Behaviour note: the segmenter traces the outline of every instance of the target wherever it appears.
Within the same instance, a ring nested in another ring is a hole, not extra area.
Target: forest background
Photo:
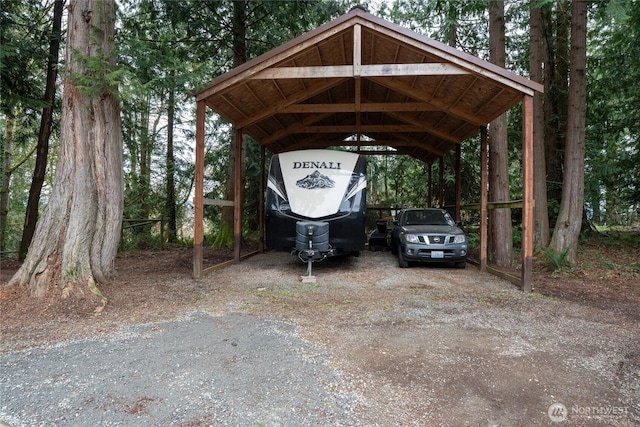
[[[348,11],[356,1],[217,1],[121,0],[117,2],[116,39],[117,67],[101,77],[119,88],[124,156],[124,217],[121,249],[158,247],[163,240],[187,245],[192,243],[193,148],[195,128],[193,91],[241,62],[249,60]],[[61,0],[2,0],[0,54],[2,100],[0,110],[2,192],[0,199],[0,248],[3,257],[24,257],[37,216],[51,195],[60,144],[61,84],[65,71],[65,2]],[[574,189],[583,197],[582,230],[619,226],[638,227],[640,203],[640,73],[640,3],[636,0],[587,1],[586,123],[584,145],[584,187]],[[509,1],[505,2],[441,0],[422,2],[399,0],[392,2],[361,2],[371,13],[489,61],[491,4],[504,4],[505,68],[530,78],[532,11],[539,12],[542,51],[540,80],[544,85],[544,163],[549,231],[536,239],[539,251],[547,246],[561,208],[567,130],[570,59],[571,1],[563,0]],[[426,206],[428,195],[425,164],[406,156],[368,156],[368,205],[389,207]],[[224,120],[213,116],[206,121],[205,198],[225,199],[230,175],[229,155],[233,132]],[[254,242],[257,237],[257,200],[263,185],[259,181],[259,144],[247,139],[244,220],[245,240]],[[507,114],[508,187],[510,200],[521,198],[521,111],[516,107]],[[478,137],[462,144],[462,204],[479,202],[480,144]],[[230,245],[221,207],[207,206],[205,245]],[[444,205],[455,203],[453,153],[444,157]],[[514,246],[518,247],[518,209],[512,209]],[[475,211],[465,211],[465,222],[471,224],[478,219]],[[50,135],[45,119],[50,113]],[[438,177],[437,162],[432,172]]]

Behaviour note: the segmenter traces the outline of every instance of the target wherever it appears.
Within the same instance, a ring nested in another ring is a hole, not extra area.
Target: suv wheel
[[[399,245],[397,249],[398,257],[398,264],[400,268],[405,268],[409,267],[409,265],[408,261],[404,258],[401,247]]]

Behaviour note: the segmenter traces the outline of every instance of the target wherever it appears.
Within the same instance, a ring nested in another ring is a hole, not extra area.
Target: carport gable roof
[[[535,91],[543,92],[542,86],[516,74],[370,14],[359,8],[354,8],[346,14],[284,44],[216,78],[206,87],[195,93],[196,101],[203,101],[211,109],[274,153],[305,148],[324,148],[332,146],[391,147],[392,152],[414,156],[430,164],[523,99],[523,95],[533,96]]]

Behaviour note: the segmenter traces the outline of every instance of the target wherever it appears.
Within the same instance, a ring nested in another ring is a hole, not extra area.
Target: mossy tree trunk
[[[68,32],[61,126],[60,153],[51,198],[39,220],[25,260],[9,284],[27,286],[35,295],[72,296],[94,299],[101,303],[105,301],[96,285],[109,281],[115,274],[115,261],[119,244],[123,205],[123,173],[120,110],[114,82],[115,65],[114,44],[115,0],[72,0],[68,7]]]
[[[568,251],[567,262],[571,265],[576,263],[577,247],[581,230],[584,206],[585,135],[586,109],[587,88],[586,83],[586,64],[587,12],[588,6],[586,0],[577,0],[572,2],[571,13],[571,36],[570,81],[568,99],[568,123],[564,159],[562,198],[558,218],[550,244],[550,248],[557,253]]]
[[[534,249],[539,251],[548,246],[550,237],[549,220],[547,200],[547,176],[545,159],[544,136],[544,95],[537,92],[534,96],[533,112],[534,146],[534,198],[535,202],[534,211]],[[529,59],[530,79],[544,85],[544,66],[545,61],[544,48],[544,27],[542,9],[542,5],[537,4],[537,0],[530,0],[530,48]]]

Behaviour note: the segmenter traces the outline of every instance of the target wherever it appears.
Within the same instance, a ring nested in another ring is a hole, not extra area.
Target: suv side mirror
[[[396,226],[399,224],[398,220],[393,220],[392,223],[395,227]]]
[[[461,228],[463,224],[462,225],[462,221],[457,221],[455,222],[456,226]]]

